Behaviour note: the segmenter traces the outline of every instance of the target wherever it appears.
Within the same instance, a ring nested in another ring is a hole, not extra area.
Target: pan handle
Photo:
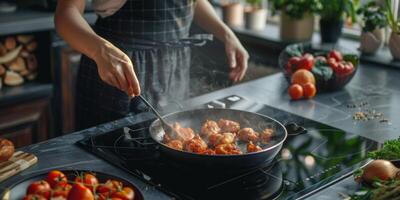
[[[307,133],[307,129],[293,122],[289,122],[284,125],[287,131],[289,136],[294,136]]]

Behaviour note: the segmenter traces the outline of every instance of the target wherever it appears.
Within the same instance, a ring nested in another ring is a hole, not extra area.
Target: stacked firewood
[[[35,79],[37,75],[37,59],[35,55],[35,51],[39,45],[35,40],[34,36],[30,35],[20,35],[16,36],[11,36],[7,37],[0,42],[0,89],[3,83],[7,86],[17,86],[22,84],[26,81],[30,81]]]

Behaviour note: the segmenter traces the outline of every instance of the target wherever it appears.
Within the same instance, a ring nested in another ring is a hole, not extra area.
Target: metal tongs
[[[139,97],[152,111],[157,117],[160,120],[161,124],[162,127],[165,133],[171,134],[175,133],[175,129],[168,123],[167,123],[154,107],[141,95],[139,95]]]

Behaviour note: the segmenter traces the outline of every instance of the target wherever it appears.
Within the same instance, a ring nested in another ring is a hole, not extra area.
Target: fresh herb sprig
[[[364,187],[362,188],[358,191],[348,196],[349,197],[344,199],[349,200],[399,200],[400,198],[400,181],[398,180],[392,180],[388,181],[380,182],[382,181],[376,181],[373,183],[371,187]]]
[[[386,141],[381,149],[374,151],[368,153],[368,157],[375,159],[394,160],[400,159],[400,137],[399,139],[391,140]]]

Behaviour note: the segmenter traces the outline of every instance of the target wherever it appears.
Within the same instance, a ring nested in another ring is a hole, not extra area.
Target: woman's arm
[[[229,65],[231,69],[229,76],[232,80],[236,82],[242,80],[246,72],[247,68],[249,55],[231,29],[219,19],[212,6],[207,0],[197,0],[195,11],[194,20],[200,27],[216,36],[220,40],[225,43],[225,48],[228,59]]]
[[[140,93],[140,87],[134,71],[132,62],[126,54],[109,42],[103,38],[97,35],[83,17],[83,13],[85,6],[85,0],[58,0],[58,3],[55,16],[55,21],[56,29],[59,34],[71,47],[84,54],[95,61],[97,65],[100,78],[107,83],[125,92],[130,96],[139,95]]]

